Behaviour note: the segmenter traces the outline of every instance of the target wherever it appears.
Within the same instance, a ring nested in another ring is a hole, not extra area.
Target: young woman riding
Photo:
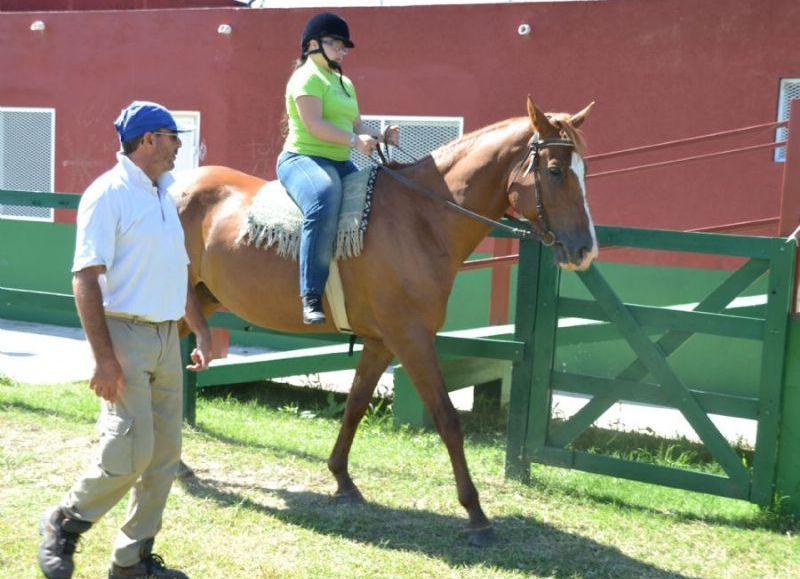
[[[342,61],[354,45],[350,38],[348,25],[340,16],[326,12],[313,16],[306,24],[301,39],[301,56],[287,84],[285,93],[288,133],[277,163],[278,178],[302,211],[303,217],[299,257],[303,322],[307,324],[325,323],[322,299],[329,273],[342,197],[342,178],[358,169],[349,158],[353,148],[369,156],[377,145],[379,136],[366,128],[361,119],[354,84],[342,73]],[[385,132],[387,142],[397,145],[400,127],[392,126]]]

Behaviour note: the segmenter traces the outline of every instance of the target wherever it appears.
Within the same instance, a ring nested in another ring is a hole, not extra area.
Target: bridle
[[[556,235],[552,232],[544,205],[539,182],[538,163],[540,156],[540,150],[552,146],[567,146],[575,148],[575,143],[569,139],[557,138],[550,138],[540,139],[538,133],[534,133],[529,142],[526,158],[530,160],[522,178],[533,172],[534,177],[533,186],[537,212],[537,218],[536,223],[526,219],[508,218],[524,226],[515,227],[484,216],[467,209],[449,200],[436,195],[433,191],[406,177],[397,171],[387,166],[386,157],[382,152],[379,144],[377,148],[381,163],[369,156],[370,161],[397,181],[413,190],[421,193],[474,220],[507,232],[512,236],[521,239],[537,239],[548,247],[558,242]],[[513,182],[524,164],[525,158],[517,168]],[[413,157],[397,145],[397,149],[416,161]]]
[[[537,214],[537,225],[531,222],[531,226],[536,230],[536,237],[546,246],[551,246],[558,242],[556,235],[552,231],[544,204],[541,190],[539,173],[537,169],[540,156],[540,150],[552,146],[570,147],[574,150],[576,145],[572,140],[560,138],[550,138],[540,139],[536,132],[528,143],[529,149],[528,157],[530,161],[523,175],[523,179],[532,172],[534,177],[533,181],[533,185]]]

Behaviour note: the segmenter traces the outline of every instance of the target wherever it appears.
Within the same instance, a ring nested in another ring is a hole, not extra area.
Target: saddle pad
[[[330,305],[333,322],[340,332],[352,333],[346,313],[344,290],[336,261],[360,255],[371,208],[372,194],[378,168],[349,174],[343,181],[343,200],[339,218],[335,251],[325,292]],[[275,247],[277,255],[297,260],[299,252],[300,236],[303,217],[301,212],[279,181],[270,181],[260,189],[248,210],[237,241],[263,248]]]
[[[301,229],[303,217],[301,212],[279,181],[271,181],[264,185],[256,195],[247,213],[237,240],[264,249],[274,247],[278,255],[298,260]],[[343,181],[343,198],[339,218],[334,255],[334,259],[344,259],[357,256],[361,253],[371,205],[372,191],[377,173],[377,167],[369,170],[359,171],[347,176]]]

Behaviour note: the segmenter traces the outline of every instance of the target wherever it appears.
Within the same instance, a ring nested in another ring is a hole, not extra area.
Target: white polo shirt
[[[177,320],[184,316],[186,303],[189,259],[185,248],[183,230],[174,203],[165,190],[174,180],[169,172],[162,175],[156,188],[142,170],[123,154],[117,153],[118,164],[96,179],[83,194],[78,208],[76,246],[72,270],[76,272],[91,266],[104,265],[107,271],[99,277],[105,312],[140,316],[154,322]]]

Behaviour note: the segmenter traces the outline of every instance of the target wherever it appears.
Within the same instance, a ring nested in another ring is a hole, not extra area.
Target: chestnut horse
[[[493,226],[468,218],[442,203],[445,199],[490,219],[498,219],[510,208],[530,222],[532,232],[552,247],[559,266],[569,270],[584,270],[597,256],[597,245],[583,187],[582,139],[578,130],[592,105],[574,115],[542,113],[528,96],[528,116],[503,121],[466,135],[412,164],[395,167],[391,172],[379,171],[374,190],[372,210],[361,256],[338,262],[346,299],[346,314],[355,333],[364,344],[343,415],[341,429],[327,464],[337,483],[336,497],[345,501],[364,501],[348,470],[348,455],[359,423],[366,410],[378,380],[395,355],[407,370],[449,453],[456,481],[458,499],[469,515],[466,533],[473,544],[486,544],[494,539],[493,527],[483,511],[466,462],[459,419],[446,391],[433,342],[444,321],[448,298],[459,268]],[[237,240],[246,211],[265,181],[226,167],[199,167],[176,198],[190,257],[190,278],[196,286],[206,317],[221,305],[252,324],[285,332],[334,332],[332,321],[316,326],[303,325],[298,290],[298,262]]]

